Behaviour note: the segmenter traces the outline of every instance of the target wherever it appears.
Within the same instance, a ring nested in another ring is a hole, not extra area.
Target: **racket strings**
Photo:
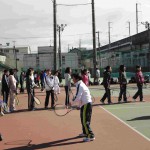
[[[69,106],[68,109],[66,105],[57,104],[57,106],[56,104],[54,110],[56,114],[56,115],[61,116],[63,116],[68,113],[69,109]]]

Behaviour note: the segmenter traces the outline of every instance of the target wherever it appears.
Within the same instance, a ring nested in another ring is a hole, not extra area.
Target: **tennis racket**
[[[41,103],[40,99],[34,96],[34,100],[37,105],[40,105]]]
[[[54,101],[57,102],[58,100],[57,94],[55,92],[54,94]]]
[[[120,97],[119,96],[119,91],[111,89],[111,95],[116,98]]]
[[[54,108],[54,111],[56,115],[61,117],[66,115],[71,112],[71,111],[76,109],[76,111],[79,107],[77,105],[73,106],[68,106],[61,104],[56,104]]]
[[[69,92],[69,99],[72,100],[76,97],[74,95],[71,89]]]
[[[95,97],[92,95],[91,94],[92,103],[96,102],[95,101]]]
[[[144,83],[144,88],[146,89],[150,88],[150,84],[146,83],[145,85]]]
[[[15,93],[14,97],[15,95],[15,99],[16,105],[19,105],[19,100],[17,95]]]
[[[33,97],[36,104],[38,105],[42,104],[41,103],[40,99],[35,96],[32,96],[34,95],[30,93],[32,97]]]

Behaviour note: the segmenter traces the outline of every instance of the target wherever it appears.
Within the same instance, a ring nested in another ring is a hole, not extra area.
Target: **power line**
[[[44,39],[51,38],[52,36],[48,37],[14,37],[10,38],[6,37],[0,37],[0,39],[41,39],[39,38]],[[91,33],[84,33],[82,34],[78,34],[66,35],[63,36],[73,36],[84,35],[93,34]]]
[[[91,3],[87,3],[83,4],[58,4],[56,5],[65,6],[80,6],[87,5],[91,5]]]

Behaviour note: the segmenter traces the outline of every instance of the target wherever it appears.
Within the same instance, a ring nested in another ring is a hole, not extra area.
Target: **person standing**
[[[120,69],[119,73],[119,77],[120,91],[118,101],[119,103],[122,99],[122,95],[123,97],[123,101],[126,102],[127,102],[126,90],[127,88],[127,82],[126,71],[126,67],[124,65],[120,65],[119,71]]]
[[[100,80],[99,82],[100,75],[100,71],[97,67],[96,70],[96,77],[95,81],[96,85],[100,85],[99,84]]]
[[[8,80],[9,76],[9,71],[8,70],[4,70],[4,73],[2,77],[2,87],[1,91],[3,96],[3,101],[6,105],[7,106],[8,106],[8,102],[9,90],[9,84],[8,86],[9,82]]]
[[[61,69],[58,71],[58,75],[59,83],[62,83],[62,75],[61,71],[62,73]]]
[[[41,71],[40,74],[40,78],[41,90],[42,92],[44,89],[44,79],[43,75],[44,71]]]
[[[74,102],[78,102],[80,105],[80,117],[82,126],[82,130],[84,132],[78,135],[80,136],[84,136],[86,137],[82,140],[85,142],[87,142],[95,140],[95,137],[93,132],[90,126],[92,113],[92,101],[91,97],[90,92],[87,86],[83,83],[82,78],[82,77],[77,74],[73,74],[72,77],[74,83],[75,83],[77,91],[76,89],[76,95],[74,99],[73,100],[72,104],[73,106]]]
[[[110,83],[111,81],[111,76],[112,68],[109,66],[108,66],[105,68],[103,80],[103,85],[105,89],[105,93],[100,101],[101,103],[102,101],[103,105],[106,98],[108,99],[108,104],[111,104],[112,103],[111,100]]]
[[[51,109],[54,109],[54,77],[51,73],[51,70],[49,69],[46,70],[46,75],[44,79],[44,81],[46,92],[45,105],[45,109],[49,108],[48,107],[50,94],[51,96]]]
[[[69,92],[71,88],[71,72],[72,72],[70,67],[67,67],[65,71],[65,76],[64,74],[65,80],[65,89],[66,97],[65,104],[68,108],[69,102]]]
[[[55,94],[60,94],[60,90],[59,83],[58,72],[60,71],[56,71],[54,74],[54,90]]]
[[[19,81],[17,73],[18,71],[16,68],[12,71],[14,71],[14,76],[16,80],[16,94],[18,94],[17,89],[18,89]]]
[[[17,82],[14,76],[14,71],[15,70],[11,69],[8,71],[10,72],[9,79],[9,85],[8,83],[10,90],[10,98],[9,111],[12,112],[16,110],[15,105],[15,97],[17,89],[16,86],[16,82]]]
[[[82,73],[82,79],[83,83],[87,86],[89,85],[89,79],[87,69],[84,69]]]
[[[20,77],[20,87],[21,85],[20,89],[20,93],[24,93],[24,84],[25,76],[24,72],[21,72]]]
[[[36,85],[34,82],[34,74],[33,76],[34,71],[33,68],[29,68],[26,74],[26,85],[28,96],[28,110],[32,111],[36,110],[35,109],[34,94],[35,96],[34,88]]]
[[[143,74],[141,70],[141,66],[137,65],[136,68],[136,72],[135,76],[138,89],[138,90],[133,97],[134,102],[139,95],[139,97],[141,102],[144,101],[143,98],[143,88],[144,78]]]

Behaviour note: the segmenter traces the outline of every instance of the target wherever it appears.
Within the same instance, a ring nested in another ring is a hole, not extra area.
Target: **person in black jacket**
[[[105,89],[105,93],[100,101],[101,103],[102,101],[103,105],[106,98],[108,99],[108,104],[111,104],[112,103],[111,100],[110,86],[111,76],[112,68],[109,66],[108,65],[105,69],[104,73],[102,74],[104,75],[103,78],[103,85]]]
[[[118,99],[118,101],[119,103],[122,99],[122,94],[123,96],[123,101],[126,102],[127,102],[126,90],[127,88],[127,83],[126,70],[125,72],[126,68],[124,65],[120,65],[119,72],[119,79],[120,87],[120,91]]]
[[[34,82],[34,75],[33,77],[34,70],[31,68],[29,68],[26,74],[26,87],[28,95],[28,110],[33,111],[35,110],[34,95],[35,95],[34,88],[36,85]]]
[[[4,70],[4,73],[2,77],[2,87],[1,91],[3,96],[3,102],[6,103],[7,106],[8,102],[9,90],[8,80],[9,72],[8,70]]]
[[[21,72],[20,77],[20,87],[21,85],[20,89],[20,93],[24,93],[24,86],[25,76],[24,72]]]

